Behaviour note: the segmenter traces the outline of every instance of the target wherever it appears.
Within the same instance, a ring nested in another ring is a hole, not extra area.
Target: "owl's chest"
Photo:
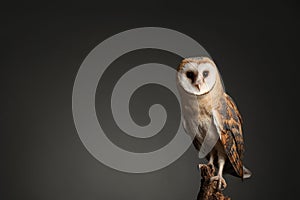
[[[182,99],[182,107],[183,125],[184,127],[186,132],[193,137],[196,136],[200,137],[199,139],[204,137],[212,122],[211,112],[207,109],[207,105],[200,101],[196,98],[196,97],[192,96],[190,98],[186,98]]]

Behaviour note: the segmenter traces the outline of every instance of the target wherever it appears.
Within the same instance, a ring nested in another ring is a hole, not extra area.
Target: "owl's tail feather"
[[[252,173],[251,171],[244,166],[243,167],[243,179],[246,179],[251,177]]]
[[[243,168],[243,177],[240,177],[235,171],[231,164],[229,162],[225,165],[224,170],[224,174],[228,174],[232,175],[236,177],[242,178],[242,180],[250,178],[252,176],[252,172],[247,168],[244,165]]]

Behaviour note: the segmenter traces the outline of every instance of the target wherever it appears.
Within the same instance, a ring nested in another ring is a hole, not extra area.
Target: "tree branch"
[[[217,188],[217,184],[216,181],[211,182],[210,179],[213,175],[214,177],[214,172],[215,170],[209,165],[202,165],[201,168],[201,185],[200,190],[197,197],[197,200],[230,200],[230,198],[223,195],[222,191],[218,189],[215,188]]]

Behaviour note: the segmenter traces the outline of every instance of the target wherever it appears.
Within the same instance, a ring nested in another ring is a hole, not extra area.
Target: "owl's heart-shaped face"
[[[216,68],[212,63],[208,62],[197,62],[189,61],[187,60],[179,70],[177,73],[178,82],[181,87],[187,92],[191,94],[198,95],[202,95],[207,93],[212,90],[216,82],[218,72]]]

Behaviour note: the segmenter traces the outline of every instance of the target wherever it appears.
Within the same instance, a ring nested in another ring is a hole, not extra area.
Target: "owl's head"
[[[218,77],[218,71],[216,67],[216,66],[212,60],[206,57],[196,57],[194,58],[187,58],[182,61],[178,68],[177,76],[178,84],[187,92],[191,94],[198,95],[202,95],[207,93],[213,89],[215,84]]]

